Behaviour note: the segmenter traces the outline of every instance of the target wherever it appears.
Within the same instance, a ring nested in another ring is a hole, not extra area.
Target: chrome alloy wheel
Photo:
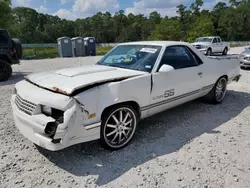
[[[227,80],[225,78],[221,78],[218,82],[216,86],[215,95],[216,95],[216,99],[219,103],[220,102],[224,99],[226,93],[227,87]]]
[[[129,108],[125,107],[121,107],[116,110],[110,114],[110,115],[107,119],[104,125],[104,138],[106,143],[112,148],[118,148],[122,147],[128,143],[130,141],[134,134],[136,129],[136,124],[137,124],[136,120],[136,116],[134,112]]]

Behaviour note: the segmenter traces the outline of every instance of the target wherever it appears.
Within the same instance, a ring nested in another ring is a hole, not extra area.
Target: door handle
[[[199,71],[198,76],[200,76],[204,73],[200,72]]]

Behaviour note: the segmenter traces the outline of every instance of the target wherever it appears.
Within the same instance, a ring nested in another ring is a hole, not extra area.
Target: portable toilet
[[[72,57],[72,46],[71,39],[68,37],[61,37],[57,39],[58,45],[58,50],[60,57]]]
[[[87,57],[88,56],[95,56],[96,54],[96,41],[94,37],[85,37],[84,39],[84,43]]]
[[[84,38],[80,37],[76,37],[71,39],[72,45],[72,53],[74,57],[77,57],[86,56],[86,53],[84,43]]]

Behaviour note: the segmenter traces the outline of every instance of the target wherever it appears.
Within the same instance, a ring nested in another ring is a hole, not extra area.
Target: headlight
[[[41,109],[42,113],[46,114],[44,115],[52,116],[52,108],[48,106],[41,106]]]
[[[41,111],[44,115],[49,116],[50,116],[60,123],[63,123],[64,119],[64,111],[53,108],[50,107],[45,105],[41,105]]]
[[[239,58],[244,58],[246,56],[243,54],[239,54]]]
[[[202,49],[207,49],[209,47],[205,46],[201,46]]]

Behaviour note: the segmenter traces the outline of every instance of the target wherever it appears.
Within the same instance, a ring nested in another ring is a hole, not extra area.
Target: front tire
[[[221,103],[224,99],[227,91],[227,81],[226,77],[222,77],[220,78],[219,78],[213,88],[207,95],[206,97],[205,95],[205,98],[208,102],[213,104],[217,104]]]
[[[100,142],[103,147],[112,150],[117,150],[122,148],[129,144],[133,137],[135,133],[137,127],[138,121],[138,117],[137,113],[132,106],[128,105],[121,105],[114,107],[110,108],[107,112],[104,113],[102,121],[101,130],[101,135]]]
[[[206,53],[207,56],[211,56],[212,54],[212,50],[213,49],[209,48]]]
[[[0,60],[0,82],[2,81],[6,81],[11,77],[12,73],[12,69],[11,65],[7,62],[3,60]]]

